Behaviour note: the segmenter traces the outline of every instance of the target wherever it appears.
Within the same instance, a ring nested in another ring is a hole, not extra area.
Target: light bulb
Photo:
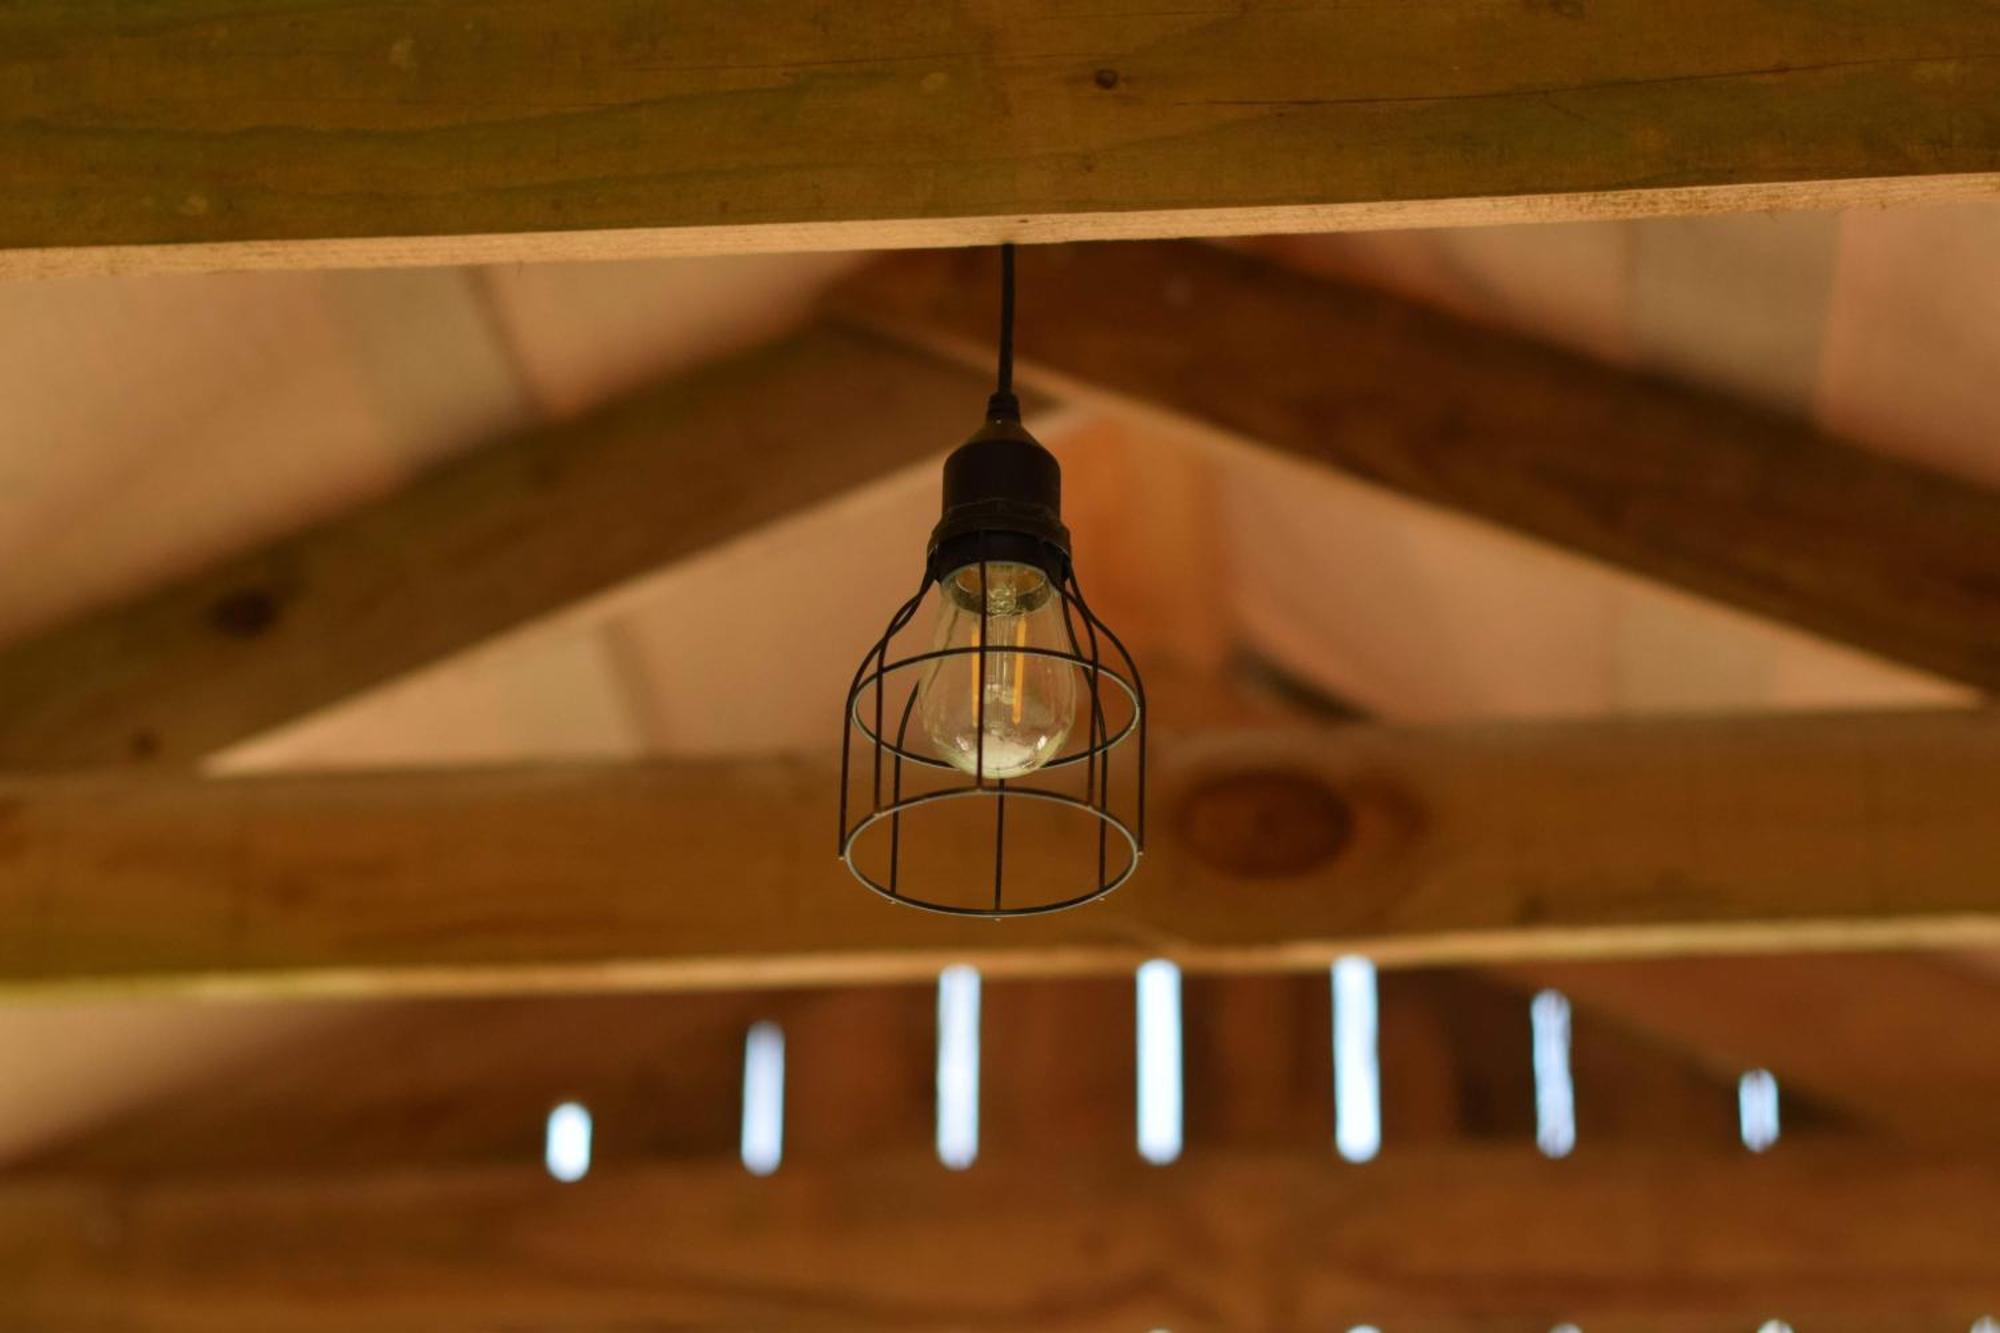
[[[1027,647],[1071,652],[1061,599],[1042,570],[1027,564],[995,561],[985,564],[990,591],[981,588],[981,566],[974,563],[956,571],[943,581],[934,649],[977,648],[985,634],[984,666],[978,653],[959,653],[933,660],[919,684],[919,705],[923,726],[941,757],[964,772],[989,779],[1010,779],[1034,772],[1058,754],[1076,717],[1075,666],[1063,658],[1012,651]],[[982,743],[981,699],[984,703]]]

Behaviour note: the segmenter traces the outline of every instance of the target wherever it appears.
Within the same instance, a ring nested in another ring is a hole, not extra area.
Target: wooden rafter
[[[2000,1173],[1990,1162],[1822,1150],[1770,1155],[1606,1152],[1551,1164],[1527,1149],[1421,1152],[1351,1168],[1324,1149],[1283,1154],[1215,1153],[1157,1169],[1124,1154],[983,1160],[966,1174],[945,1172],[926,1151],[787,1170],[753,1181],[734,1164],[605,1170],[572,1187],[553,1184],[534,1167],[347,1176],[313,1180],[15,1184],[0,1189],[0,1321],[18,1328],[113,1327],[138,1333],[559,1326],[579,1330],[673,1327],[1130,1329],[1151,1327],[1342,1328],[1366,1321],[1400,1329],[1540,1333],[1565,1320],[1593,1330],[1738,1333],[1780,1313],[1798,1328],[1959,1330],[1990,1306],[2000,1275],[1990,1224]]]
[[[523,1163],[540,1160],[547,1110],[566,1099],[588,1104],[596,1121],[592,1159],[600,1166],[735,1159],[738,1143],[744,1034],[753,1022],[780,1022],[787,1037],[786,1094],[795,1112],[786,1127],[786,1159],[794,1164],[882,1150],[919,1148],[929,1141],[934,1050],[934,1001],[923,987],[859,987],[830,990],[507,998],[352,1005],[335,1024],[283,1049],[262,1051],[72,1133],[12,1166],[35,1175],[108,1177],[299,1175]]]
[[[1159,953],[1216,971],[1315,967],[1352,948],[1393,963],[1726,950],[1968,945],[2000,941],[2000,830],[1989,797],[2000,776],[2000,717],[1940,713],[1394,731],[1356,727],[1162,736],[1154,775],[1155,839],[1142,878],[1103,905],[1009,928],[936,919],[881,904],[845,878],[833,855],[836,765],[814,760],[245,779],[90,777],[0,780],[0,917],[0,976],[11,989],[159,988],[246,994],[794,984],[924,977],[954,958],[1022,974],[1118,969]],[[942,845],[941,874],[991,875],[991,823],[971,823]],[[1048,832],[1045,851],[1088,854],[1067,823]]]
[[[181,3],[166,12],[33,0],[0,16],[1,271],[483,260],[1289,231],[1852,204],[1992,194],[2000,183],[2000,19],[1976,0],[1864,0],[1819,23],[1774,0],[1686,0],[1669,11],[1641,0],[1505,7],[1460,0],[1409,10],[1345,4],[1110,10],[1056,0],[934,8],[867,0],[837,8],[771,0],[690,11],[608,0],[538,10],[489,0],[440,8],[402,3]]]
[[[417,1001],[348,1007],[339,1022],[288,1048],[247,1055],[9,1163],[16,1172],[67,1177],[266,1176],[512,1164],[536,1160],[546,1111],[566,1099],[585,1103],[597,1121],[592,1160],[602,1168],[732,1158],[737,1154],[744,1032],[756,1021],[775,1021],[784,1032],[787,1167],[920,1149],[932,1141],[936,1072],[934,988],[914,984],[830,989]],[[1055,1151],[1123,1156],[1133,1151],[1135,997],[1132,978],[997,979],[984,985],[981,1012],[980,1151],[999,1156]],[[1536,1134],[1526,991],[1462,969],[1416,969],[1382,974],[1380,1059],[1385,1151],[1392,1154],[1468,1141],[1530,1145]],[[1184,989],[1186,1150],[1325,1149],[1333,1116],[1329,989],[1325,974],[1189,976]],[[1665,1045],[1580,1012],[1573,1027],[1570,1064],[1588,1145],[1726,1150],[1736,1145],[1735,1081]],[[1826,1130],[1796,1088],[1787,1088],[1786,1143]]]
[[[1947,958],[1866,955],[1837,959],[1803,957],[1629,961],[1602,967],[1542,963],[1512,966],[1504,974],[1518,983],[1560,987],[1584,1011],[1674,1045],[1722,1073],[1768,1067],[1784,1089],[1845,1110],[1856,1122],[1902,1143],[1938,1147],[1989,1147],[2000,1140],[1993,1108],[2000,1097],[2000,983]]]
[[[0,649],[0,764],[11,769],[136,764],[181,765],[546,618],[606,608],[658,570],[947,448],[967,430],[987,389],[986,379],[863,335],[823,330],[773,345],[460,458],[381,502],[40,637]],[[862,397],[866,414],[829,412],[826,405]]]
[[[1304,276],[1247,255],[1189,243],[1032,249],[1021,256],[1022,308],[1056,313],[1020,325],[1022,372],[1080,398],[1161,415],[1326,466],[1988,691],[2000,691],[2000,495],[1836,442],[1805,425],[1699,390],[1612,368],[1529,340],[1468,325],[1383,294]],[[948,351],[984,358],[988,266],[977,255],[915,254],[892,257],[848,286],[840,304],[851,316]]]

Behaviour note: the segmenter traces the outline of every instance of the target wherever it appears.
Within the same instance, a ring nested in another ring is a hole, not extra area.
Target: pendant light
[[[1099,899],[1127,881],[1138,867],[1144,839],[1146,717],[1142,682],[1128,651],[1083,600],[1060,510],[1061,475],[1056,458],[1025,429],[1011,383],[1015,253],[1003,245],[998,376],[983,424],[944,464],[942,515],[931,535],[919,589],[894,615],[853,676],[844,709],[839,855],[859,881],[893,902],[948,914],[1000,918],[1053,912]],[[933,631],[921,638],[927,608]]]

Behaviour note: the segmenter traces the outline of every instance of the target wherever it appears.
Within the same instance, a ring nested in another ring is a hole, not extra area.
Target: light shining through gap
[[[1381,1133],[1379,1074],[1377,1051],[1377,992],[1375,967],[1367,958],[1346,955],[1332,964],[1333,1052],[1335,1078],[1335,1142],[1341,1158],[1356,1163],[1371,1161],[1379,1152]]]
[[[1774,1144],[1780,1135],[1778,1082],[1769,1071],[1759,1069],[1746,1072],[1740,1077],[1738,1089],[1740,1132],[1743,1143],[1750,1151],[1761,1153]]]
[[[752,1175],[767,1176],[776,1170],[782,1161],[784,1111],[784,1037],[779,1025],[764,1020],[753,1025],[746,1035],[743,1082],[740,1154],[744,1166]]]
[[[1535,996],[1531,1004],[1537,1124],[1537,1144],[1543,1154],[1554,1159],[1566,1156],[1574,1149],[1576,1134],[1573,1089],[1570,1068],[1570,1004],[1560,992],[1546,989]]]
[[[1970,1333],[2000,1333],[2000,1321],[1991,1316],[1982,1316],[1973,1323]]]
[[[1166,1165],[1180,1156],[1183,1138],[1183,1084],[1180,968],[1168,960],[1150,960],[1137,969],[1137,1141],[1142,1158],[1156,1165]]]
[[[592,1118],[587,1109],[579,1103],[567,1102],[554,1107],[547,1118],[545,1136],[545,1164],[550,1175],[560,1182],[573,1183],[583,1178],[588,1172],[591,1160]]]
[[[980,975],[976,968],[961,965],[947,968],[940,974],[938,988],[938,1044],[936,1082],[936,1147],[939,1160],[950,1169],[965,1169],[977,1158],[978,1143]]]
[[[1781,1320],[1770,1320],[1761,1325],[1757,1333],[1794,1333],[1792,1327],[1787,1323]]]

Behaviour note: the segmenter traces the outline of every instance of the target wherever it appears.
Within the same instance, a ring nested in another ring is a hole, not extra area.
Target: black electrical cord
[[[1013,242],[1001,245],[1001,294],[998,354],[997,388],[989,400],[988,418],[1015,421],[1020,419],[1019,403],[1013,391],[1013,340],[1015,289],[1015,258]]]

